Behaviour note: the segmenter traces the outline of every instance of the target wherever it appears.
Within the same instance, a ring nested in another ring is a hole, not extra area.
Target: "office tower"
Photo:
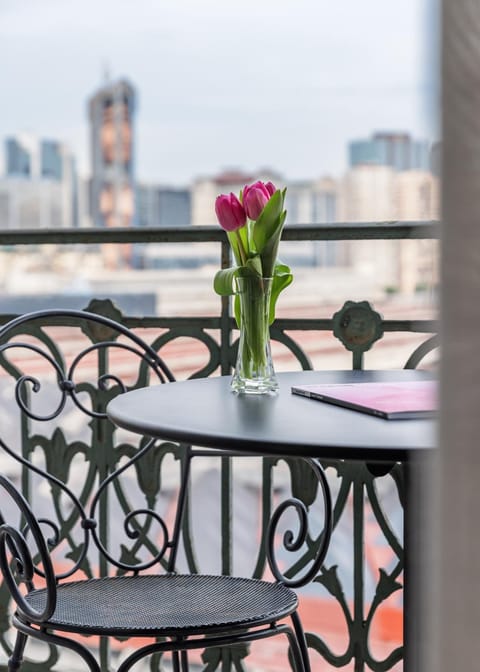
[[[66,145],[58,140],[40,140],[33,136],[22,134],[5,139],[5,176],[0,182],[1,217],[0,222],[1,228],[26,229],[75,227],[78,223],[77,178],[74,158]]]
[[[137,187],[136,193],[138,225],[144,227],[184,227],[191,225],[191,197],[190,190],[186,188],[176,188],[142,184]]]
[[[285,207],[287,211],[287,226],[315,224],[329,224],[337,221],[338,184],[336,180],[327,177],[314,181],[288,182],[285,203]],[[301,244],[312,251],[311,260],[314,266],[331,267],[343,265],[345,260],[345,246],[343,241],[309,241]],[[291,265],[300,263],[290,251]],[[297,242],[290,248],[299,250],[301,245]]]
[[[351,168],[368,165],[387,166],[397,171],[414,170],[421,170],[426,171],[430,170],[430,146],[428,142],[423,140],[415,140],[407,133],[398,133],[376,132],[368,139],[355,140],[349,143],[349,163]]]
[[[34,152],[35,154],[34,140],[26,136],[7,137],[5,141],[5,172],[7,176],[16,177],[24,177],[29,178],[34,176],[35,168],[34,164],[35,162]]]
[[[438,179],[431,172],[419,170],[398,171],[388,165],[357,165],[347,172],[343,181],[341,205],[341,219],[350,222],[370,222],[435,220],[439,215],[439,188]],[[350,246],[350,259],[359,274],[369,275],[375,278],[380,287],[407,295],[413,295],[422,286],[436,284],[438,272],[436,258],[436,246],[433,240],[409,240],[396,241],[390,240],[376,241],[362,240]]]
[[[134,176],[133,159],[133,118],[135,106],[135,93],[133,88],[125,79],[114,82],[108,82],[94,93],[89,102],[90,131],[91,139],[91,179],[90,200],[93,225],[97,227],[119,227],[130,226],[135,223]],[[125,265],[130,267],[132,258],[132,245],[103,245],[102,250],[106,267],[114,269]]]
[[[63,176],[64,169],[63,165],[64,161],[64,154],[62,145],[60,142],[52,140],[41,140],[40,147],[40,172],[42,177],[51,178],[61,180]]]
[[[125,80],[105,84],[98,90],[89,101],[91,140],[92,212],[94,226],[125,226],[132,225],[134,220],[133,118],[135,106],[135,93],[133,87]]]

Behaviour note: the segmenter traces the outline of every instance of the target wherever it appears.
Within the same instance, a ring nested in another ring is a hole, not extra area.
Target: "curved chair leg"
[[[293,659],[293,666],[294,672],[306,672],[306,669],[304,665],[304,658],[295,632],[289,627],[285,634],[287,635],[289,646],[289,660],[291,663]]]
[[[189,672],[189,668],[188,653],[186,650],[181,650],[180,654],[181,662],[181,668],[182,672]]]
[[[294,627],[296,638],[300,652],[304,671],[306,672],[311,672],[310,659],[309,660],[308,649],[305,634],[297,610],[291,614],[291,619]]]
[[[8,672],[15,672],[20,669],[21,664],[23,660],[23,654],[28,637],[23,632],[17,632],[15,643],[12,653],[8,661]]]
[[[57,645],[71,650],[78,654],[84,661],[87,665],[90,672],[101,672],[100,666],[91,652],[86,647],[75,641],[56,634],[35,629],[21,622],[14,615],[12,622],[19,632],[26,640],[26,636],[29,635],[36,639]],[[8,668],[9,672],[13,672],[19,668],[18,664],[17,667]]]
[[[77,653],[85,662],[88,665],[90,672],[101,672],[100,667],[98,663],[88,649],[76,642],[57,635],[47,637],[44,641],[50,641],[58,645],[69,649]]]
[[[172,651],[172,668],[173,672],[180,672],[180,668],[179,655],[178,651]]]
[[[179,650],[174,650],[172,653],[172,664],[173,672],[188,672],[189,670],[188,654],[186,650],[181,649]]]

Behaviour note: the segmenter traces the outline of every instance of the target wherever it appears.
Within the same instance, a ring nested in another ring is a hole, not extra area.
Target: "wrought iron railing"
[[[401,512],[404,495],[404,473],[402,464],[376,466],[343,461],[325,462],[334,495],[334,531],[331,549],[321,572],[303,598],[306,610],[313,601],[332,614],[343,630],[343,644],[332,646],[322,632],[309,623],[308,643],[312,650],[313,670],[349,666],[357,672],[368,670],[380,672],[394,668],[402,658],[402,642],[389,641],[390,633],[378,638],[374,635],[401,616],[401,600],[395,599],[400,593],[404,565]],[[384,319],[364,297],[365,301],[348,301],[338,308],[333,316],[277,319],[271,328],[272,338],[288,350],[301,368],[312,368],[311,357],[294,336],[295,332],[331,332],[351,354],[351,368],[362,368],[364,352],[379,344],[386,333],[416,333],[425,337],[403,364],[408,368],[415,368],[436,345],[437,323],[432,319]],[[206,362],[188,374],[193,377],[230,373],[235,357],[235,325],[227,297],[219,300],[219,314],[214,316],[124,316],[108,301],[92,301],[89,308],[121,321],[128,327],[139,331],[162,354],[179,339],[186,337],[198,341],[207,352]],[[3,231],[0,244],[17,248],[27,245],[98,245],[106,243],[157,243],[214,242],[219,244],[219,265],[229,266],[230,250],[224,233],[216,227],[193,227],[188,229],[85,229],[54,231]],[[435,222],[390,222],[378,223],[290,226],[285,229],[283,239],[287,241],[339,241],[429,239],[438,238],[439,228]],[[221,498],[219,517],[219,570],[228,573],[234,569],[232,514],[235,504],[230,491],[240,468],[230,460],[222,459],[219,468]],[[264,518],[268,516],[275,488],[295,488],[297,496],[309,497],[308,484],[302,482],[292,463],[265,459],[262,465],[257,464],[261,478],[253,480]],[[248,651],[243,648],[232,653],[205,657],[202,669],[207,671],[249,669]],[[0,642],[3,649],[0,658],[5,660],[10,646],[5,589],[0,588]],[[184,545],[190,569],[197,569],[194,560],[195,516],[187,516]],[[381,538],[380,546],[387,550],[382,561],[377,559],[369,552],[367,533],[372,528]],[[39,667],[29,663],[25,669],[46,672],[54,667],[56,657],[50,654]],[[350,548],[347,562],[336,550]],[[152,660],[150,670],[159,670],[160,661]],[[260,573],[264,564],[258,562],[251,572]],[[304,565],[308,557],[297,560],[298,572]],[[105,648],[103,658],[106,671],[109,652]],[[0,315],[0,324],[14,316]],[[108,454],[113,455],[114,435]],[[381,649],[373,642],[383,640]]]

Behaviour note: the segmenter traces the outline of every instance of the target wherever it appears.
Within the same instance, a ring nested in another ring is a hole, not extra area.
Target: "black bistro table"
[[[111,420],[118,426],[146,436],[188,443],[199,446],[270,456],[307,457],[354,460],[382,464],[403,463],[406,473],[404,604],[404,669],[411,672],[417,669],[415,652],[410,643],[416,628],[415,588],[410,580],[409,561],[415,543],[415,530],[409,531],[409,468],[416,460],[429,455],[436,444],[436,420],[387,420],[292,394],[291,387],[295,384],[405,381],[432,378],[428,373],[414,370],[376,371],[358,371],[303,371],[278,374],[279,392],[275,395],[238,395],[230,391],[230,376],[196,379],[149,387],[120,395],[110,402],[107,412]]]

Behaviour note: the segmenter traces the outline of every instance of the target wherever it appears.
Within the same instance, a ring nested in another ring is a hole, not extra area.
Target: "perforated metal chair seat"
[[[42,627],[86,634],[98,634],[146,636],[155,635],[176,636],[221,632],[266,624],[289,615],[297,608],[298,602],[296,594],[285,586],[254,579],[223,576],[197,575],[141,575],[95,579],[63,583],[58,586],[57,603],[54,614]],[[40,611],[45,603],[45,591],[41,589],[32,592],[26,596],[27,602],[34,608]]]

